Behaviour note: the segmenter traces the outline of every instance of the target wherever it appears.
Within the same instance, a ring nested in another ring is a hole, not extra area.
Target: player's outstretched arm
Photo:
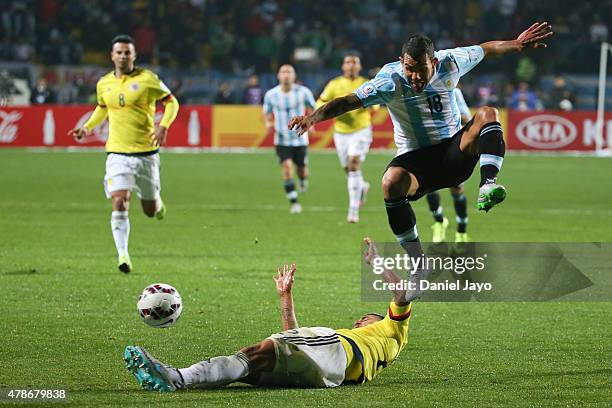
[[[303,134],[315,124],[341,115],[347,112],[363,107],[361,100],[354,94],[350,94],[345,96],[336,98],[325,104],[317,109],[309,115],[292,117],[287,127],[291,130],[296,130],[300,136]]]
[[[536,22],[518,36],[515,40],[503,41],[491,41],[480,44],[486,56],[487,55],[501,55],[513,52],[520,52],[526,49],[531,49],[544,48],[548,45],[544,41],[551,37],[553,35],[552,26],[546,22]]]
[[[372,265],[375,259],[380,257],[377,249],[375,245],[369,237],[365,237],[364,242],[366,245],[366,249],[364,253],[364,259],[368,265]],[[398,306],[404,306],[410,303],[406,301],[406,290],[392,290],[394,297],[394,303]],[[392,270],[384,268],[382,275],[383,279],[388,283],[397,283],[401,282],[401,278]]]
[[[277,269],[277,274],[274,278],[276,285],[276,289],[280,299],[281,315],[282,323],[284,331],[298,328],[299,326],[296,318],[294,309],[292,291],[294,280],[294,274],[296,270],[296,264],[289,265],[285,264],[284,266]]]
[[[154,132],[151,136],[151,145],[155,147],[160,147],[166,144],[168,133],[168,129],[178,115],[179,108],[179,104],[176,98],[171,94],[161,100],[164,106],[164,113],[159,125],[156,127]]]
[[[75,128],[68,131],[68,136],[75,138],[76,140],[80,140],[86,136],[86,134],[99,125],[106,119],[107,115],[107,107],[98,105],[92,114],[83,126],[79,128]]]

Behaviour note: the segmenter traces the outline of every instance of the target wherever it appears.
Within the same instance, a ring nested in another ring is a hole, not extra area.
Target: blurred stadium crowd
[[[600,42],[610,39],[608,23],[612,20],[612,0],[589,1],[559,0],[441,0],[434,2],[418,0],[348,0],[332,1],[284,0],[65,0],[4,0],[0,20],[0,58],[9,68],[3,75],[25,77],[32,91],[31,102],[87,103],[91,100],[96,75],[76,70],[68,76],[51,72],[55,66],[98,67],[100,73],[111,67],[108,55],[110,38],[119,33],[131,34],[136,41],[140,64],[151,65],[185,101],[196,103],[232,103],[255,102],[253,88],[274,86],[274,74],[280,63],[291,62],[295,64],[302,80],[316,93],[337,70],[345,51],[356,50],[361,53],[365,74],[385,63],[396,59],[402,43],[410,33],[424,32],[434,39],[437,49],[479,43],[487,40],[512,38],[534,21],[545,19],[553,24],[556,35],[545,52],[520,55],[489,61],[478,68],[478,74],[468,79],[464,88],[468,102],[474,105],[491,104],[529,109],[548,107],[558,101],[550,96],[552,90],[562,93],[576,105],[576,87],[582,86],[582,75],[594,75],[597,71]],[[36,64],[37,69],[23,69],[24,64]]]

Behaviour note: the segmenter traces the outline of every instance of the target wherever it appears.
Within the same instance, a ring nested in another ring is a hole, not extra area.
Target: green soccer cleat
[[[504,201],[507,194],[506,190],[504,186],[493,183],[487,183],[480,187],[478,200],[477,205],[478,210],[487,212],[494,206]]]
[[[182,380],[180,374],[177,369],[165,365],[156,359],[149,355],[145,349],[137,346],[127,346],[124,352],[124,360],[126,364],[126,368],[132,373],[142,388],[149,391],[166,392],[173,392],[182,386]]]
[[[164,203],[160,197],[160,206],[159,210],[155,213],[155,217],[159,220],[163,220],[165,218],[166,214],[166,207]]]
[[[443,222],[436,222],[431,226],[432,232],[432,243],[436,243],[436,244],[444,242],[446,238],[446,231],[448,227],[449,223],[448,218],[443,218]]]
[[[133,270],[132,264],[129,255],[124,255],[126,256],[119,256],[118,261],[118,269],[122,272],[127,274]]]

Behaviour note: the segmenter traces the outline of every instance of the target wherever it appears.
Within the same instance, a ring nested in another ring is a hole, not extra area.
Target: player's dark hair
[[[402,56],[407,54],[411,57],[416,60],[420,60],[425,55],[432,60],[434,57],[434,46],[433,42],[430,38],[423,34],[414,34],[403,44],[402,49]]]
[[[352,50],[345,52],[343,55],[343,60],[348,57],[352,57],[359,58],[361,59],[361,55],[358,51],[354,50]]]
[[[370,315],[378,317],[381,320],[385,319],[384,318],[384,316],[378,313],[366,313],[366,315]]]
[[[114,45],[114,44],[119,43],[131,44],[135,45],[134,39],[130,36],[125,34],[121,34],[116,36],[112,39],[111,45],[111,49]]]

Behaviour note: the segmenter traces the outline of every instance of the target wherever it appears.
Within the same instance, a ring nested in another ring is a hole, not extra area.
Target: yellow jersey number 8
[[[120,93],[119,96],[119,105],[122,107],[126,106],[125,105],[125,97],[123,93]]]

